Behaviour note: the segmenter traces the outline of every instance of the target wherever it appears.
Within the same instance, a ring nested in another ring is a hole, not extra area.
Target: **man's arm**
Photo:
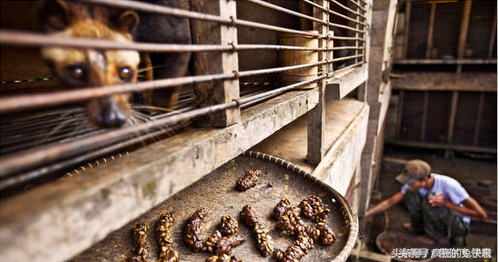
[[[445,198],[441,195],[430,197],[429,202],[433,207],[437,207],[444,206],[461,214],[473,217],[475,218],[486,219],[487,215],[483,208],[470,196],[462,202],[465,207],[455,204],[449,200],[443,199]]]
[[[365,217],[368,217],[385,211],[389,209],[393,206],[400,202],[403,199],[404,195],[402,192],[398,192],[392,196],[388,199],[384,200],[374,207],[367,211]]]

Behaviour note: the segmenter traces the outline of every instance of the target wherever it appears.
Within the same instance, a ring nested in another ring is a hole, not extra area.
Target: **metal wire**
[[[164,88],[217,80],[224,80],[235,79],[238,77],[244,77],[284,71],[304,68],[321,65],[327,62],[318,62],[316,63],[274,68],[270,69],[264,69],[245,71],[234,74],[216,74],[210,75],[182,77],[158,80],[101,87],[91,87],[80,89],[60,91],[47,93],[20,95],[0,98],[0,112],[9,112],[17,110],[24,110],[63,104],[71,103],[114,94],[128,92],[139,92],[156,88]]]
[[[169,126],[203,115],[220,111],[239,106],[240,103],[246,103],[266,96],[269,97],[277,95],[289,90],[324,78],[326,76],[322,76],[309,80],[286,86],[257,95],[230,102],[197,109],[168,117],[151,121],[133,126],[110,131],[104,133],[67,142],[63,142],[52,145],[47,145],[29,149],[24,151],[5,156],[0,159],[0,178],[3,179],[12,175],[32,168],[38,165],[52,163],[57,160],[62,156],[68,158],[83,154],[88,151],[98,149],[123,140],[131,136],[140,134],[160,127]]]
[[[331,2],[344,9],[351,13],[361,17],[365,19],[366,19],[366,17],[358,12],[355,11],[345,6],[336,0],[330,0]]]
[[[326,24],[328,23],[317,18],[306,15],[295,11],[272,4],[264,1],[258,0],[246,0],[246,1],[274,10],[293,15],[302,18],[316,22],[322,24]]]
[[[349,1],[355,5],[364,12],[366,12],[366,9],[358,3],[353,0],[351,0]]]
[[[70,141],[40,146],[5,156],[0,160],[0,190],[44,175],[140,142],[165,134],[168,130],[157,130],[165,126],[171,126],[199,116],[241,106],[248,106],[304,85],[324,79],[327,75],[320,75],[315,78],[254,95],[246,96],[230,102],[174,114],[129,127],[104,132],[88,137],[80,138]],[[0,98],[0,109],[2,113],[70,103],[118,93],[143,91],[156,88],[165,88],[216,80],[226,80],[316,66],[357,58],[365,56],[361,55],[342,57],[331,60],[302,65],[234,72],[233,74],[219,74],[183,77],[102,87],[92,87],[83,89],[24,95]],[[84,48],[133,50],[149,52],[227,52],[262,49],[306,51],[325,51],[351,49],[364,50],[364,47],[350,46],[327,48],[319,48],[273,45],[192,45],[145,43],[119,43],[111,41],[91,39],[80,39],[10,30],[0,30],[2,44],[21,46],[54,46]],[[215,22],[231,26],[242,26],[315,37],[351,41],[366,41],[362,38],[337,36],[329,37],[316,33],[297,30],[233,18],[227,18],[163,6],[126,0],[81,0],[91,4],[99,4],[192,19]],[[250,2],[316,22],[349,30],[365,34],[365,31],[341,24],[331,23],[278,6],[258,0],[247,0]],[[326,9],[308,0],[304,2],[363,26],[367,24],[331,10]],[[360,12],[355,12],[336,1],[332,1],[353,14],[365,18]],[[334,73],[362,64],[356,63],[338,70]],[[131,137],[144,134],[136,138]],[[32,169],[44,165],[38,169]]]
[[[238,19],[234,17],[230,18],[222,18],[218,16],[189,11],[151,4],[138,2],[127,0],[83,0],[87,3],[106,5],[142,11],[162,14],[180,17],[187,18],[216,22],[228,25],[239,26],[244,26],[268,30],[291,33],[318,37],[320,34],[297,30],[296,30],[254,22]]]
[[[352,18],[337,12],[329,9],[327,9],[309,0],[302,0],[303,2],[313,6],[314,7],[326,12],[333,14],[348,20],[354,23],[356,23],[365,26],[366,24],[366,23],[359,21],[356,20]]]
[[[13,30],[0,30],[1,40],[2,45],[31,46],[54,46],[80,48],[90,48],[110,50],[134,50],[148,52],[169,52],[173,53],[180,52],[201,52],[216,51],[227,52],[259,49],[282,50],[311,51],[322,51],[326,48],[318,48],[291,46],[277,45],[242,44],[226,45],[213,45],[159,44],[155,43],[119,42],[95,39],[75,38],[35,33]]]

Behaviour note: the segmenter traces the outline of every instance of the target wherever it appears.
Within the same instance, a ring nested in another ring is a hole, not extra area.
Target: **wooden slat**
[[[482,118],[483,109],[484,105],[484,100],[485,94],[483,91],[480,95],[479,103],[478,112],[475,129],[474,132],[473,141],[473,145],[476,146],[477,146],[478,142],[480,129]]]
[[[313,165],[317,165],[322,159],[325,153],[324,143],[325,129],[325,114],[326,110],[325,107],[326,100],[325,96],[326,78],[318,82],[319,96],[319,101],[316,107],[308,113],[308,132],[307,161]],[[324,21],[328,21],[328,12],[314,8],[314,16]],[[322,35],[327,35],[329,28],[325,25],[314,23],[314,29],[316,30]],[[315,2],[324,8],[328,8],[329,1],[320,0]],[[319,47],[327,47],[327,38],[323,38],[319,40]],[[322,51],[323,52],[319,52],[319,61],[322,61],[326,59],[326,53]],[[327,72],[327,65],[320,66],[319,71],[323,72]]]
[[[498,63],[496,59],[402,59],[400,60],[395,60],[394,63],[397,64],[494,64]]]
[[[393,145],[420,148],[444,150],[454,150],[470,152],[485,153],[496,154],[497,152],[496,147],[492,148],[481,147],[473,146],[459,145],[440,143],[412,142],[414,141],[398,140],[391,139],[385,141],[386,144]]]
[[[454,128],[457,110],[459,92],[457,91],[453,91],[452,94],[450,112],[448,123],[447,139],[447,143],[450,144],[452,143],[454,132]]]
[[[421,128],[420,141],[425,141],[426,133],[427,122],[428,108],[428,99],[429,93],[428,91],[424,91],[423,104],[422,103],[423,112],[421,124]]]
[[[458,59],[462,59],[464,55],[465,47],[468,31],[471,9],[472,1],[470,0],[466,0],[464,4],[464,9],[462,15],[459,38],[458,47]],[[463,65],[458,65],[457,68],[457,72],[461,74],[462,66]]]
[[[430,55],[433,44],[433,36],[434,26],[436,11],[436,3],[432,3],[431,6],[430,16],[429,27],[427,37],[427,41],[426,58],[430,58]]]
[[[492,54],[495,46],[496,37],[497,19],[497,11],[495,8],[495,11],[493,21],[493,25],[491,30],[491,34],[489,42],[488,53],[488,59],[492,58]]]
[[[407,57],[407,52],[408,48],[410,23],[411,5],[411,1],[406,1],[405,4],[405,29],[403,34],[404,40],[402,50],[402,56],[405,60]]]
[[[419,90],[417,91],[426,90],[433,91],[437,90],[442,91],[458,91],[481,92],[481,91],[488,92],[497,92],[497,74],[495,73],[465,72],[456,77],[454,73],[446,72],[436,72],[432,73],[420,72],[403,73],[402,78],[393,79],[393,88],[400,90]]]
[[[195,91],[199,101],[199,106],[207,106],[216,104],[229,102],[239,98],[239,79],[227,81],[217,81],[195,84]],[[237,28],[229,25],[221,25],[217,23],[192,20],[191,25],[194,42],[196,44],[237,44]],[[227,73],[238,72],[238,57],[236,52],[225,52],[219,53],[207,52],[195,53],[194,70],[196,75]],[[217,15],[223,18],[236,18],[236,1],[230,1],[220,0],[214,1],[208,0],[191,1],[191,7],[193,11]],[[240,121],[240,108],[235,108],[217,113],[211,114],[199,121],[200,125],[205,126],[225,127],[231,125]]]
[[[403,112],[404,92],[405,94],[404,90],[402,90],[399,92],[398,105],[398,111],[396,125],[396,138],[400,139],[401,132]]]
[[[353,68],[344,74],[334,75],[334,78],[328,79],[327,84],[327,88],[328,96],[334,99],[342,99],[353,90],[355,89],[367,80],[368,76],[367,64],[363,64],[361,67]]]

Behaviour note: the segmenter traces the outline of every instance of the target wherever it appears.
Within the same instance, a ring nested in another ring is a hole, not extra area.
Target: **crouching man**
[[[483,219],[487,219],[487,215],[483,208],[470,196],[457,180],[447,176],[431,173],[431,168],[429,164],[422,160],[411,160],[405,166],[401,174],[396,177],[397,181],[403,184],[401,190],[389,198],[367,211],[366,216],[367,217],[383,212],[400,202],[404,200],[410,216],[411,223],[407,223],[403,226],[413,230],[417,233],[423,235],[417,238],[426,244],[447,243],[457,237],[461,237],[468,234],[471,217]]]

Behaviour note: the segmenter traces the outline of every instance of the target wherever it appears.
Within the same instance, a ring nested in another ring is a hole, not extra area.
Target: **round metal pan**
[[[175,223],[172,229],[173,245],[180,253],[180,261],[203,261],[211,254],[191,252],[182,240],[182,232],[186,219],[198,209],[204,207],[209,212],[201,227],[204,239],[216,229],[222,215],[230,215],[239,220],[239,215],[244,205],[251,204],[257,212],[260,219],[268,228],[277,248],[284,250],[292,243],[293,238],[282,235],[275,230],[276,222],[268,217],[275,206],[282,198],[287,197],[295,207],[304,199],[312,195],[318,195],[330,207],[331,211],[328,216],[328,225],[333,229],[337,236],[337,240],[330,246],[323,246],[318,243],[301,261],[315,262],[324,261],[345,261],[351,252],[356,240],[358,232],[358,221],[347,202],[339,193],[329,186],[313,177],[298,167],[284,160],[256,152],[247,152],[224,165],[185,189],[177,193],[145,214],[118,230],[112,233],[106,238],[75,257],[71,261],[122,261],[131,256],[133,247],[131,233],[133,226],[138,223],[144,223],[149,227],[147,239],[150,247],[150,254],[149,261],[156,261],[158,248],[154,236],[154,230],[156,222],[162,212],[170,212],[174,214]],[[246,242],[232,250],[232,254],[245,261],[275,261],[272,257],[263,258],[256,247],[252,232],[244,225],[240,224],[238,233],[246,237]],[[246,171],[252,169],[260,169],[262,174],[258,183],[255,187],[243,192],[235,191],[235,185],[237,180],[245,176]],[[315,225],[312,221],[305,219],[306,224]]]

